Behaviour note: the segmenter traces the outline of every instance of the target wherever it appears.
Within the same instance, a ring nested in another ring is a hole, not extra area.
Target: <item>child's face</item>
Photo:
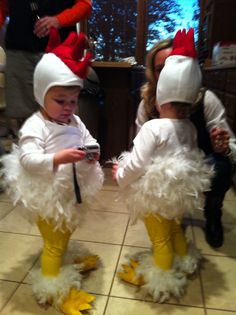
[[[47,113],[49,117],[58,122],[64,123],[68,123],[70,120],[75,111],[77,106],[78,98],[80,92],[80,88],[76,86],[70,87],[64,87],[56,86],[49,89],[45,96],[44,103],[44,108]]]

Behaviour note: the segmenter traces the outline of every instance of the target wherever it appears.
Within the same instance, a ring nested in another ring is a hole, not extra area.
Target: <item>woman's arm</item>
[[[207,128],[210,134],[213,143],[213,147],[220,153],[225,154],[229,153],[229,157],[236,162],[236,141],[235,136],[230,127],[227,121],[226,116],[225,109],[222,103],[218,97],[211,91],[207,90],[205,94],[204,101],[204,114]],[[223,143],[227,137],[227,146],[223,145],[222,151],[218,144]],[[219,139],[221,134],[224,139]],[[217,130],[219,135],[217,135]]]
[[[65,10],[58,14],[54,16],[45,16],[41,18],[35,23],[34,30],[35,35],[39,37],[40,38],[49,35],[50,29],[52,27],[54,27],[58,29],[68,26],[72,26],[79,22],[83,19],[87,18],[90,15],[92,6],[92,2],[89,0],[75,0],[75,4],[70,8],[65,9]]]
[[[0,30],[2,26],[3,27],[4,24],[7,16],[8,14],[8,1],[6,0],[0,0]]]
[[[88,0],[76,0],[74,5],[72,7],[65,10],[56,16],[59,22],[60,26],[60,27],[71,26],[79,22],[83,19],[86,19],[91,14],[92,10],[92,1]]]

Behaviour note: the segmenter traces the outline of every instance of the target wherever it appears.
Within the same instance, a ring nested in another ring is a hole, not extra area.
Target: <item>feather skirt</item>
[[[144,175],[123,190],[122,194],[125,198],[126,204],[130,212],[131,218],[131,222],[135,223],[138,218],[142,218],[147,215],[156,213],[170,220],[181,218],[186,212],[204,208],[204,192],[210,190],[211,180],[214,175],[213,167],[205,160],[202,153],[198,151],[181,152],[166,156],[154,158],[151,164],[147,166]],[[119,166],[124,167],[130,157],[130,153],[125,151],[118,160]]]
[[[79,218],[79,211],[93,203],[95,194],[102,188],[104,177],[103,172],[98,162],[92,164],[82,161],[76,164],[77,179],[80,187],[83,204],[81,205],[76,203],[74,190],[72,168],[72,164],[67,164],[61,165],[57,172],[45,174],[33,174],[22,167],[19,161],[19,148],[15,145],[11,153],[2,157],[4,179],[7,191],[9,195],[14,203],[21,202],[24,206],[36,220],[39,216],[44,219],[53,219],[56,224],[56,228],[60,228],[65,224],[71,231],[77,226]]]

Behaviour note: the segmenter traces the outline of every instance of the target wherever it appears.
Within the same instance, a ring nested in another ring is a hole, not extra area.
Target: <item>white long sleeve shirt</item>
[[[146,167],[150,164],[155,157],[160,156],[164,157],[173,153],[186,149],[190,151],[197,148],[197,136],[195,127],[189,119],[168,119],[165,118],[161,119],[154,119],[147,122],[143,125],[133,142],[134,145],[128,161],[124,167],[119,167],[116,177],[119,186],[124,187],[132,183],[146,172]]]
[[[25,169],[35,173],[46,174],[54,172],[53,163],[54,154],[58,151],[63,149],[75,147],[79,147],[90,144],[98,143],[91,135],[83,123],[77,115],[73,115],[70,125],[61,125],[45,119],[39,111],[30,117],[24,124],[19,133],[20,162]]]

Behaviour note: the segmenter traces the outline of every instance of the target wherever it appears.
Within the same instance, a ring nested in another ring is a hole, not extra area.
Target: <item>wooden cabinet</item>
[[[203,84],[214,92],[220,98],[224,105],[226,110],[227,117],[229,124],[236,135],[236,64],[232,66],[211,67],[204,69],[203,74]]]
[[[200,17],[199,32],[199,55],[200,61],[204,61],[207,58],[211,58],[213,46],[220,41],[236,41],[236,0],[203,0],[200,7],[201,11]]]
[[[135,135],[135,122],[136,112],[140,99],[140,87],[145,80],[144,75],[144,68],[141,66],[132,66],[126,62],[94,62],[93,66],[100,83],[101,94],[99,98],[92,95],[81,95],[79,99],[79,106],[78,113],[82,120],[86,125],[90,132],[98,141],[101,147],[101,161],[103,163],[110,159],[131,148],[133,139]]]

